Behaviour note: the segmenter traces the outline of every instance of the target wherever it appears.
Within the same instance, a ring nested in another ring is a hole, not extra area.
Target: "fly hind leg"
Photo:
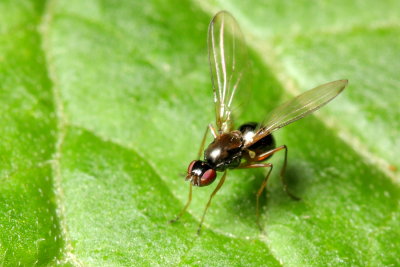
[[[300,200],[300,198],[291,193],[288,189],[288,185],[286,180],[285,177],[286,168],[287,164],[287,160],[288,150],[286,145],[283,145],[276,148],[266,152],[262,154],[257,157],[256,161],[262,161],[273,155],[276,152],[283,150],[285,151],[284,158],[284,162],[280,172],[280,177],[282,184],[284,192],[290,197],[295,200]]]
[[[264,190],[267,184],[268,179],[271,173],[273,168],[273,164],[269,163],[249,163],[239,167],[244,169],[247,168],[269,168],[269,170],[262,183],[259,189],[256,194],[256,216],[257,224],[260,230],[261,231],[262,231],[262,227],[260,223],[259,201],[260,197]]]

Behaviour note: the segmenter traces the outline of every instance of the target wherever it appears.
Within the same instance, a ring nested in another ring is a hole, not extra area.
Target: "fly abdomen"
[[[251,159],[258,155],[271,150],[275,148],[276,147],[274,137],[270,134],[269,134],[259,140],[255,143],[248,147],[247,146],[247,150],[250,152],[249,153],[248,157]],[[242,134],[244,142],[251,142],[257,131],[260,128],[258,123],[253,122],[249,122],[244,124],[239,127],[239,130]]]

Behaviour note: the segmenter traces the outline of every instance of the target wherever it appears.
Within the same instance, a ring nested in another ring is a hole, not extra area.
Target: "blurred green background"
[[[221,1],[110,1],[90,0],[54,1],[1,0],[0,5],[0,264],[4,266],[62,265],[83,266],[152,266],[157,265],[236,266],[400,266],[400,176],[400,108],[400,26],[400,1]],[[214,14],[221,9],[231,11],[241,26],[249,48],[253,70],[252,100],[237,123],[261,119],[269,110],[295,95],[323,83],[339,79],[349,79],[349,86],[338,98],[318,112],[277,132],[277,143],[289,146],[289,162],[287,174],[290,190],[303,199],[297,203],[283,194],[277,173],[284,157],[277,155],[270,160],[276,166],[269,182],[267,196],[262,199],[262,221],[266,232],[260,233],[255,222],[255,194],[264,176],[263,170],[240,170],[230,172],[224,186],[215,198],[207,216],[201,237],[195,233],[204,206],[214,186],[194,189],[194,199],[189,211],[179,223],[171,225],[166,222],[178,213],[186,201],[188,186],[182,176],[191,160],[195,157],[205,126],[213,120],[212,90],[208,67],[206,41],[208,23]]]

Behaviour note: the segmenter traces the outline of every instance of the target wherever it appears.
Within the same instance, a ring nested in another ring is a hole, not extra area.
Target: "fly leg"
[[[215,139],[217,133],[215,129],[212,125],[213,124],[209,124],[207,127],[201,142],[199,151],[197,157],[197,159],[200,159],[204,149],[205,142],[207,138],[209,130],[210,130]],[[192,185],[193,184],[189,183],[189,193],[187,202],[181,211],[177,216],[176,218],[169,221],[169,223],[173,223],[179,220],[180,218],[185,212],[190,205],[192,198]]]
[[[285,174],[287,163],[287,158],[288,150],[285,144],[276,148],[259,155],[255,160],[256,161],[262,161],[264,160],[276,152],[283,150],[285,151],[284,162],[280,172],[280,176],[283,187],[283,189],[288,196],[295,200],[300,200],[300,198],[291,193],[288,189],[288,187],[287,182],[285,178]]]
[[[198,229],[197,233],[198,235],[200,234],[202,225],[207,211],[211,203],[212,199],[216,194],[222,186],[225,180],[227,171],[225,171],[218,184],[214,190],[211,194],[209,199],[207,203],[203,212],[203,213]]]
[[[193,184],[189,183],[189,194],[188,199],[186,204],[181,211],[177,216],[176,218],[169,221],[169,223],[174,223],[180,219],[180,218],[185,212],[189,206],[191,202],[192,198],[192,185]]]
[[[265,188],[267,184],[267,182],[273,168],[273,164],[269,163],[245,163],[245,164],[239,167],[240,168],[244,169],[249,168],[269,168],[269,170],[262,183],[256,195],[256,212],[257,224],[260,230],[261,231],[262,231],[262,227],[260,223],[260,219],[259,204],[259,199]]]

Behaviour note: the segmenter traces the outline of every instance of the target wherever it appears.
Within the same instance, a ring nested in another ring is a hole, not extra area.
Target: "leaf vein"
[[[45,61],[49,78],[51,82],[51,88],[53,95],[54,108],[55,110],[57,121],[57,134],[52,161],[53,183],[55,193],[56,211],[58,218],[62,237],[64,241],[64,247],[62,251],[64,255],[61,255],[62,258],[59,263],[71,263],[77,266],[82,266],[82,264],[73,253],[73,247],[69,235],[65,216],[64,195],[62,188],[62,177],[60,164],[62,152],[62,148],[65,137],[67,131],[67,127],[63,104],[55,67],[51,53],[51,41],[50,30],[56,5],[56,0],[47,1],[39,28],[39,35],[41,36],[42,50],[45,57]]]

